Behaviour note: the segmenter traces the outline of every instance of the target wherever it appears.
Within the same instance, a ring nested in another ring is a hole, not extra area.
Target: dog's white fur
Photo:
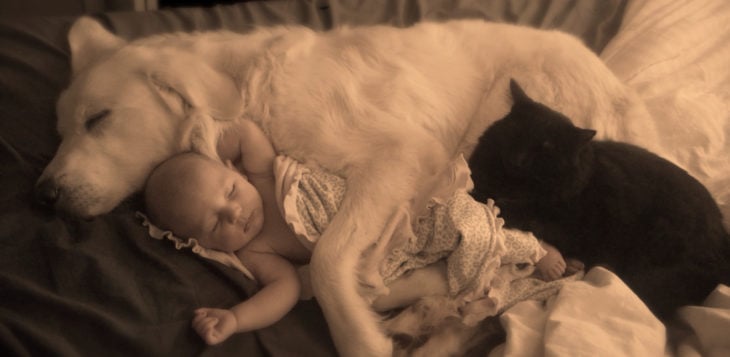
[[[248,34],[224,32],[160,35],[128,42],[112,34],[92,19],[82,18],[75,23],[69,34],[73,79],[58,101],[58,127],[63,143],[39,180],[53,183],[61,192],[56,208],[82,217],[106,213],[127,196],[140,189],[152,167],[178,151],[193,149],[216,158],[215,145],[219,133],[233,120],[250,119],[261,125],[279,152],[347,176],[348,189],[338,213],[313,252],[311,267],[313,288],[328,321],[337,348],[342,355],[385,356],[391,351],[391,342],[380,332],[375,316],[357,293],[355,272],[359,254],[375,241],[390,217],[407,201],[417,205],[419,194],[428,189],[428,178],[441,171],[458,152],[468,155],[483,129],[506,113],[510,105],[507,84],[514,77],[530,96],[572,117],[578,126],[595,128],[605,136],[637,141],[642,135],[655,135],[644,109],[624,85],[578,40],[566,34],[473,20],[418,24],[405,29],[382,26],[338,29],[321,33],[302,27],[259,28]],[[87,122],[96,115],[101,120]]]

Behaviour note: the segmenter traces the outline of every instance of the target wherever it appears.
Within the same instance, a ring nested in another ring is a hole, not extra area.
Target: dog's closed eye
[[[109,115],[111,111],[109,109],[105,109],[93,114],[87,118],[84,124],[87,131],[91,131],[92,130],[99,125],[100,122]]]

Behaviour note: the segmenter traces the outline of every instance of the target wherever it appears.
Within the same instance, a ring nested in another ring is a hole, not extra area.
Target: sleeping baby
[[[295,305],[300,296],[302,284],[295,265],[306,264],[319,237],[337,211],[346,187],[346,181],[339,176],[306,166],[290,158],[276,155],[269,140],[254,122],[243,120],[223,134],[217,150],[227,166],[196,153],[179,154],[159,165],[149,177],[145,191],[145,201],[149,218],[157,227],[150,225],[150,232],[164,230],[180,244],[194,245],[198,254],[235,266],[262,286],[255,295],[229,309],[201,308],[195,311],[192,328],[209,344],[219,343],[234,333],[263,328],[279,320]],[[486,205],[475,201],[467,194],[471,187],[468,168],[463,158],[458,158],[442,175],[438,186],[422,212],[410,212],[405,209],[391,219],[375,247],[364,254],[360,268],[363,295],[378,312],[407,306],[425,296],[446,296],[460,304],[466,324],[499,313],[511,304],[540,292],[553,291],[557,285],[542,285],[573,272],[557,250],[540,242],[530,233],[504,228],[498,209],[491,200]],[[518,281],[531,281],[528,289],[514,289]]]

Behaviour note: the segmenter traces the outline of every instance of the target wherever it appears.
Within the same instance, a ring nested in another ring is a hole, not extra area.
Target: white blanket
[[[701,306],[687,306],[682,308],[679,313],[682,320],[691,327],[693,333],[679,341],[679,346],[675,354],[680,357],[689,357],[700,356],[713,357],[730,356],[730,287],[720,284],[710,295]],[[666,355],[671,355],[670,350]]]
[[[689,335],[674,343],[680,345],[675,351],[666,339],[666,327],[655,318],[643,303],[616,275],[602,268],[594,268],[589,271],[583,280],[566,283],[558,295],[552,298],[544,305],[537,301],[524,301],[512,307],[499,318],[507,333],[507,342],[491,351],[490,357],[509,356],[684,356],[730,356],[730,288],[721,284],[701,306],[687,306],[680,310],[681,319],[693,328]]]

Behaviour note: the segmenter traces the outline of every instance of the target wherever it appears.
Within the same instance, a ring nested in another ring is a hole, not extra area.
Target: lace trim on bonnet
[[[220,251],[203,247],[199,243],[196,238],[191,238],[183,239],[176,236],[171,232],[166,230],[162,230],[150,222],[146,215],[140,212],[136,212],[136,216],[143,220],[142,225],[147,228],[150,237],[160,240],[168,240],[173,242],[177,250],[181,250],[184,248],[190,248],[192,252],[204,258],[216,261],[222,264],[240,271],[248,278],[255,281],[253,274],[245,267],[234,253]]]

